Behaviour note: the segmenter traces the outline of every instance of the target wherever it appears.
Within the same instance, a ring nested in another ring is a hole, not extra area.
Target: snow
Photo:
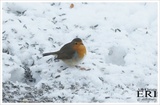
[[[148,2],[146,3],[99,3],[85,2],[73,3],[74,7],[70,9],[70,3],[57,3],[59,2],[51,3],[19,3],[5,2],[3,6],[2,14],[3,18],[3,27],[2,34],[3,52],[2,56],[3,66],[3,102],[7,103],[14,102],[46,102],[63,103],[61,102],[74,103],[76,102],[87,103],[93,102],[98,103],[117,103],[122,102],[126,103],[129,102],[140,103],[137,99],[137,89],[142,88],[157,89],[157,78],[158,74],[157,67],[157,19],[157,3]],[[55,61],[53,56],[42,57],[42,54],[46,52],[57,51],[65,44],[77,37],[81,38],[87,49],[87,54],[82,62],[79,65],[87,70],[81,70],[75,67],[70,67],[61,61]]]

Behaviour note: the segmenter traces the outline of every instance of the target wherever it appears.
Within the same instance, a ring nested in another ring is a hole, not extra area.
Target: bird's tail
[[[47,53],[43,53],[43,56],[54,55],[58,53],[56,52],[51,52]]]

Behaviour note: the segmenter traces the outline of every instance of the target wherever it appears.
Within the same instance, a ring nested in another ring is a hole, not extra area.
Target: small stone
[[[70,5],[71,10],[73,7],[74,9],[74,4],[73,3],[71,4]]]

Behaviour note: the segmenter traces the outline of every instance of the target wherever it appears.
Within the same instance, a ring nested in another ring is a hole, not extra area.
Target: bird
[[[58,51],[46,53],[43,53],[43,56],[56,55],[57,55],[55,59],[59,59],[66,63],[67,65],[71,66],[75,66],[82,61],[86,54],[86,48],[81,39],[79,38],[74,38],[72,41],[66,44]]]

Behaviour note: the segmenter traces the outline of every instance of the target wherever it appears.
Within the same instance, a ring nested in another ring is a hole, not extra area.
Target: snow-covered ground
[[[126,103],[131,102],[139,102],[137,96],[137,90],[142,88],[157,89],[157,78],[158,74],[157,65],[157,17],[157,3],[108,3],[99,3],[85,2],[73,3],[74,7],[70,8],[71,3],[43,3],[13,3],[3,3],[3,25],[2,35],[3,51],[2,57],[3,65],[3,102],[50,102],[59,103],[63,102],[67,103],[84,102],[88,102],[117,103],[122,102]],[[53,56],[42,57],[42,53],[46,52],[57,51],[65,44],[77,37],[81,38],[87,49],[87,54],[84,60],[78,65],[85,68],[87,70],[81,70],[74,67],[69,67],[61,61],[55,61]],[[151,102],[156,102],[152,100]]]

